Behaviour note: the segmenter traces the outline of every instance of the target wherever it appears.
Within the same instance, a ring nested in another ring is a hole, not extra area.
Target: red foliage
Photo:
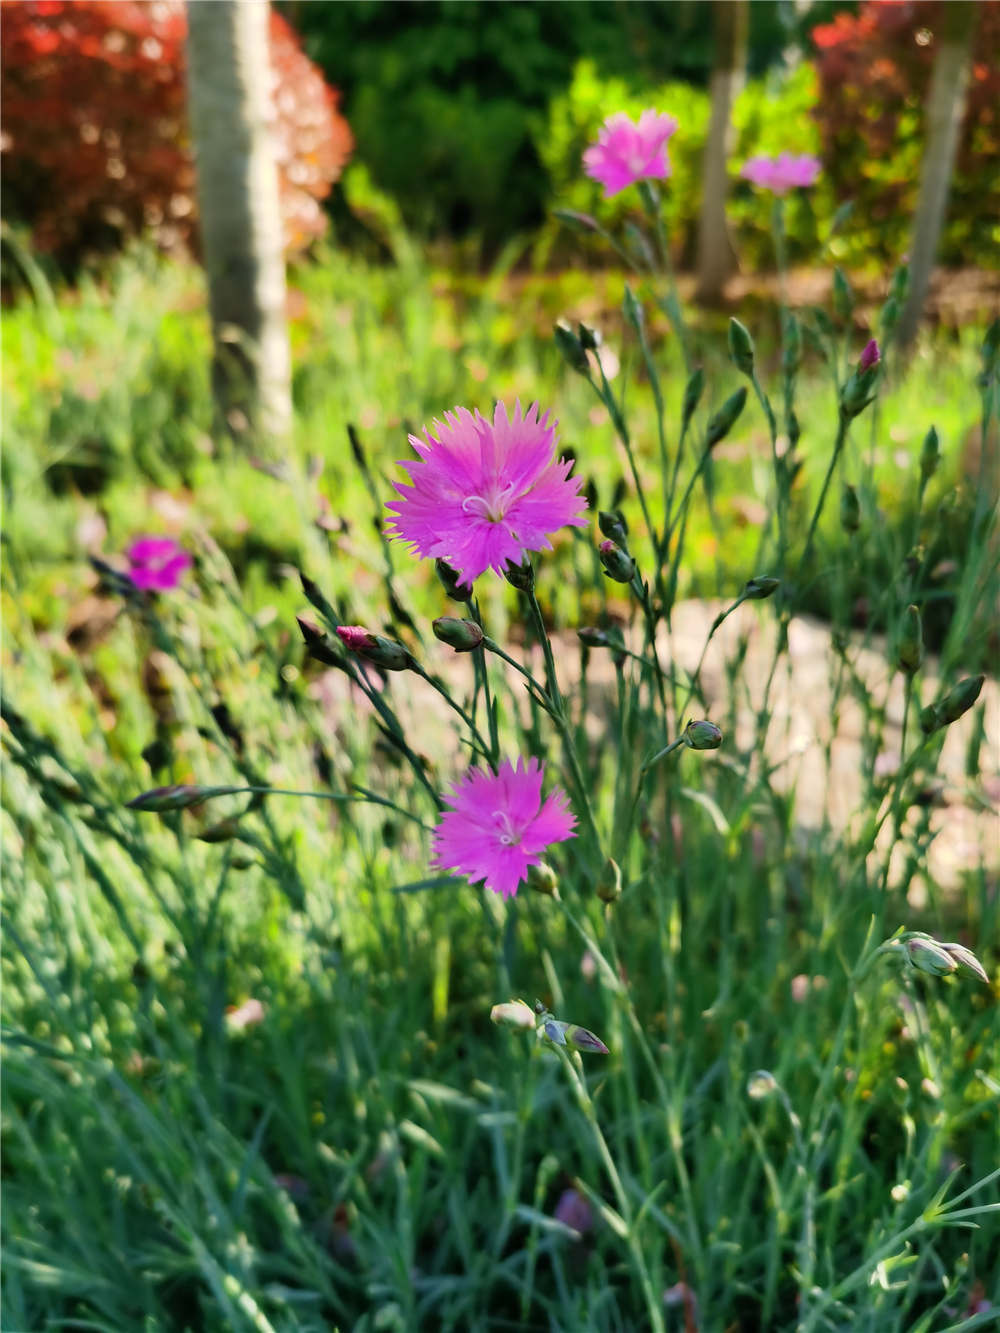
[[[840,194],[858,199],[890,225],[912,212],[928,89],[948,0],[866,0],[856,14],[838,13],[832,22],[812,29],[820,87],[818,117],[825,161],[832,164]],[[952,191],[962,198],[967,228],[985,227],[987,234],[998,211],[996,158],[1000,148],[1000,65],[995,56],[1000,47],[1000,3],[996,0],[980,0],[972,49],[972,69]],[[876,188],[865,194],[868,181]]]
[[[196,222],[195,178],[187,128],[184,61],[187,14],[180,0],[1,0],[0,61],[6,212],[31,222],[35,244],[70,259],[148,227],[166,248],[189,242]],[[336,109],[338,97],[302,51],[295,33],[280,15],[270,13],[273,129],[287,249],[297,251],[324,232],[325,220],[320,206],[354,146],[349,128]]]

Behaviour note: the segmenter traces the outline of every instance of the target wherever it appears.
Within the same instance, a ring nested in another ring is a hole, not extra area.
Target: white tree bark
[[[727,160],[731,136],[730,120],[732,105],[742,86],[745,68],[747,29],[747,0],[716,0],[712,7],[715,32],[715,55],[710,83],[711,113],[702,171],[703,192],[700,213],[697,256],[697,300],[707,304],[717,303],[722,299],[725,283],[735,266],[735,256],[726,221]]]
[[[269,6],[266,0],[188,0],[188,91],[190,123],[197,173],[197,188],[203,258],[208,279],[214,342],[213,384],[220,413],[234,436],[249,426],[259,438],[286,436],[291,424],[290,357],[286,320],[286,294],[283,237],[277,174],[269,127],[272,76],[269,58]]]
[[[972,36],[977,16],[977,0],[949,0],[942,8],[939,47],[934,64],[927,105],[927,133],[909,263],[909,293],[899,325],[899,342],[904,347],[912,343],[922,316],[946,211],[951,179],[966,102]]]

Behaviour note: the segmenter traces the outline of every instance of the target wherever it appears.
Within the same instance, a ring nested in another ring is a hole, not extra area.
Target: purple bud
[[[858,365],[859,371],[864,372],[878,365],[881,360],[881,355],[877,340],[871,339],[866,345],[861,354]]]
[[[126,807],[143,812],[161,813],[189,808],[213,797],[238,793],[243,788],[228,786],[209,787],[184,784],[155,788],[143,793],[126,803]]]

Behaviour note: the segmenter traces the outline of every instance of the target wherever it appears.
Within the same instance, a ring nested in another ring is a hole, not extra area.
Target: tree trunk
[[[946,211],[950,183],[965,109],[972,36],[977,16],[977,0],[950,0],[942,6],[939,47],[934,63],[927,105],[927,132],[909,264],[909,293],[899,325],[899,342],[904,348],[912,343],[921,319]]]
[[[711,112],[708,136],[703,161],[703,192],[699,224],[697,259],[698,281],[696,299],[705,304],[718,304],[722,297],[725,283],[735,266],[735,257],[726,222],[727,158],[731,133],[730,116],[733,102],[742,87],[746,55],[748,11],[747,0],[716,0],[712,7],[715,39],[714,61],[710,84]]]
[[[197,188],[203,258],[208,280],[214,344],[213,387],[220,416],[235,437],[251,431],[261,439],[285,437],[291,424],[290,372],[282,221],[270,128],[269,6],[266,0],[188,0],[188,93],[191,132],[197,171]]]

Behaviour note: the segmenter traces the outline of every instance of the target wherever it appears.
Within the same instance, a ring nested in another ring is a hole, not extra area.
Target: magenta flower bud
[[[871,339],[866,345],[861,354],[858,365],[858,369],[862,373],[878,365],[881,360],[881,354],[877,340]]]
[[[469,652],[480,646],[484,637],[483,629],[474,622],[467,619],[446,616],[435,619],[432,624],[433,632],[438,639],[460,653]]]
[[[535,1012],[522,1000],[515,999],[508,1002],[499,1004],[493,1006],[490,1013],[490,1019],[494,1024],[525,1030],[534,1029],[536,1022]]]
[[[338,636],[350,651],[384,670],[399,671],[411,668],[414,663],[412,656],[402,644],[371,632],[361,626],[338,626],[336,630]]]

